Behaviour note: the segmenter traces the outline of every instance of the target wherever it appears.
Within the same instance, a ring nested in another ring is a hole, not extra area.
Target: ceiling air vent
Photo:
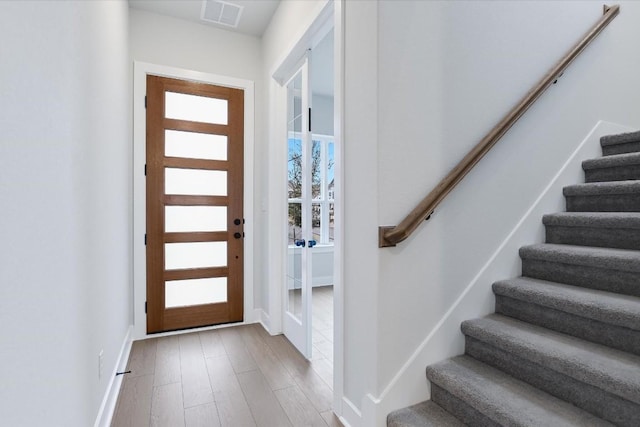
[[[204,0],[201,15],[201,19],[205,21],[232,27],[236,28],[239,22],[243,7],[233,3],[217,0]]]

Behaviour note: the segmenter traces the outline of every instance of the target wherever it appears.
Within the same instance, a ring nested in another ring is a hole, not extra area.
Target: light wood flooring
[[[332,287],[314,289],[314,331],[313,335],[314,353],[311,361],[306,360],[283,335],[271,336],[258,324],[237,326],[209,331],[189,333],[134,342],[127,369],[133,371],[124,377],[112,424],[113,427],[161,426],[165,427],[218,426],[244,427],[248,426],[282,427],[291,426],[342,426],[331,411],[333,366],[332,311]]]

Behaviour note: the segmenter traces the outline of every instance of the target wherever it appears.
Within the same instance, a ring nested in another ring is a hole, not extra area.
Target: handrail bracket
[[[397,244],[393,243],[386,239],[386,234],[396,228],[395,226],[379,226],[379,231],[378,235],[379,239],[379,248],[388,247],[395,247],[396,245]]]

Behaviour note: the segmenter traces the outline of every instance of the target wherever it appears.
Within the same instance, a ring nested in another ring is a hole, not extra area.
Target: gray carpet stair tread
[[[640,213],[634,212],[563,212],[559,213],[549,214],[543,216],[543,224],[551,226],[576,227],[613,228],[640,229]]]
[[[604,168],[611,168],[621,166],[637,165],[640,164],[640,153],[626,153],[624,154],[620,154],[607,156],[583,161],[582,166],[583,170],[588,170]]]
[[[542,427],[611,426],[613,425],[584,411],[568,403],[554,397],[487,365],[467,356],[459,356],[438,363],[427,368],[427,375],[430,380],[500,425]]]
[[[531,303],[609,324],[640,331],[640,298],[615,293],[523,277],[500,281],[493,284],[494,293],[514,299]]]
[[[596,182],[572,185],[564,187],[563,192],[564,196],[570,197],[575,196],[595,196],[621,194],[633,194],[640,193],[640,180],[628,180],[626,181]]]
[[[620,249],[580,246],[546,243],[542,244],[531,245],[522,247],[519,252],[522,259],[528,259],[558,263],[569,264],[631,272],[640,272],[640,251]]]
[[[603,136],[600,140],[601,146],[606,146],[640,141],[640,131],[635,131],[633,132],[624,133],[620,134]]]
[[[431,401],[427,401],[405,408],[390,413],[387,419],[387,427],[464,427],[465,425],[456,418],[447,412],[437,404]]]
[[[464,321],[461,328],[464,334],[545,367],[633,402],[640,404],[640,356],[634,355],[557,332],[500,315],[494,314],[481,319]]]

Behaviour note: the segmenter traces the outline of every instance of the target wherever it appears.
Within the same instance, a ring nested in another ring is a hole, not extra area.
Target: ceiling
[[[201,16],[204,0],[129,0],[129,4],[131,8],[148,11],[194,22],[236,32],[258,37],[262,36],[268,25],[281,0],[224,0],[222,1],[244,7],[237,27],[235,28],[225,25],[217,24],[202,20]]]
[[[237,28],[202,20],[201,16],[204,0],[128,0],[131,8],[147,11],[193,22],[257,37],[261,37],[266,29],[281,0],[222,0],[229,3],[244,7]],[[312,72],[312,89],[314,94],[331,97],[333,93],[333,30],[313,49]]]

